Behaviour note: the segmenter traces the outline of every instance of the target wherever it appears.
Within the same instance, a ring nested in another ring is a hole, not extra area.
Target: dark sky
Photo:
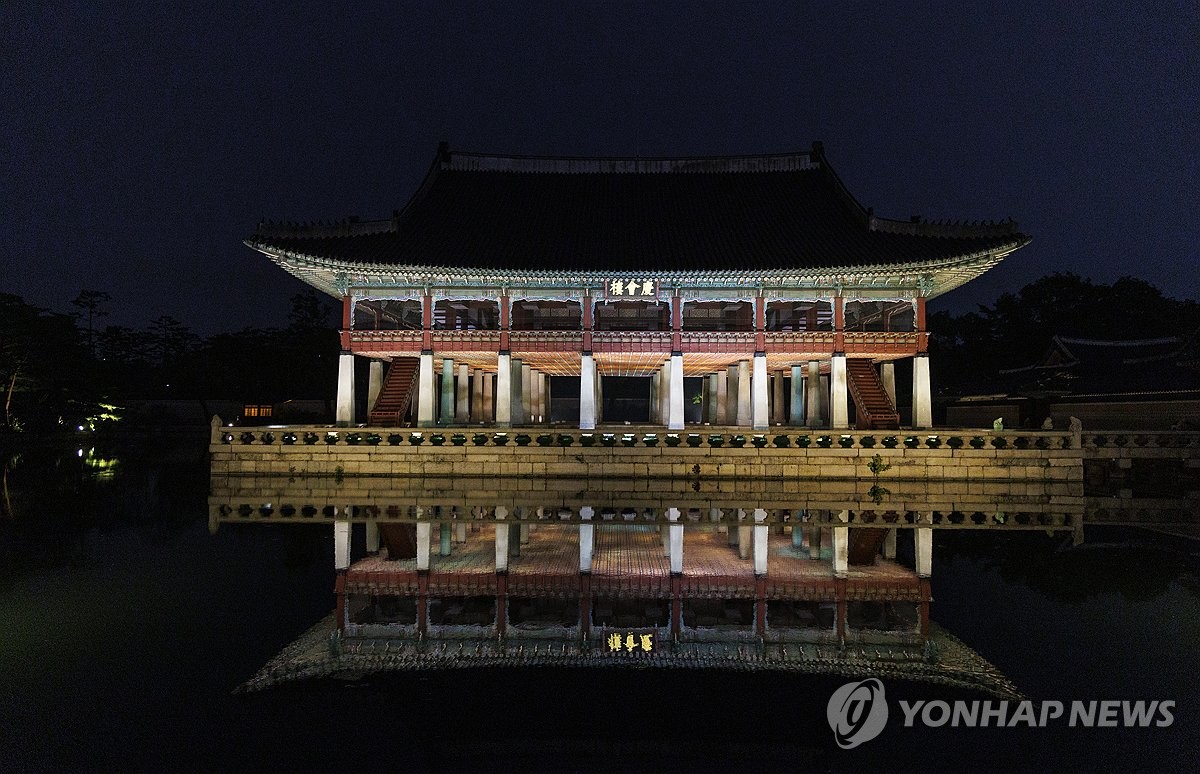
[[[1051,271],[1070,270],[1103,282],[1132,273],[1179,297],[1199,298],[1200,11],[1194,2],[915,3],[886,11],[873,3],[780,4],[777,10],[750,10],[734,3],[557,3],[544,4],[354,3],[338,8],[297,3],[123,3],[98,11],[83,3],[2,3],[0,21],[0,290],[64,312],[81,287],[112,294],[112,322],[141,327],[160,314],[172,314],[202,333],[285,322],[287,297],[304,286],[241,243],[261,217],[293,220],[385,217],[407,200],[427,169],[439,138],[462,150],[543,155],[719,155],[802,150],[822,138],[831,161],[858,199],[884,216],[965,219],[1014,218],[1035,240],[983,278],[943,298],[937,308],[968,309]]]

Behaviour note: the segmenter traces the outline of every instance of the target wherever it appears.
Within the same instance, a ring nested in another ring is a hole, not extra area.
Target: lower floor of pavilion
[[[367,554],[338,573],[338,624],[346,636],[453,639],[505,636],[562,641],[605,641],[614,632],[682,642],[693,641],[918,644],[929,631],[928,535],[914,536],[915,568],[896,562],[897,531],[773,525],[661,525],[622,523],[592,525],[428,523],[367,526]]]
[[[357,385],[356,364],[367,358],[344,352],[339,373],[337,419],[340,426],[368,423],[383,426],[518,426],[559,425],[591,429],[602,423],[647,425],[675,429],[705,425],[764,430],[771,426],[847,429],[888,428],[933,426],[928,356],[923,353],[901,361],[838,354],[820,359],[798,359],[794,356],[673,354],[484,353],[426,352],[417,357],[369,358],[365,401]],[[898,400],[897,370],[901,386],[912,399]]]

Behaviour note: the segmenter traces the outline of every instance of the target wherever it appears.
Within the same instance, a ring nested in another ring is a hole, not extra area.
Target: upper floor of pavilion
[[[312,286],[338,298],[390,299],[498,297],[569,300],[634,295],[641,301],[770,299],[929,299],[971,280],[1029,241],[1012,220],[984,223],[932,223],[916,218],[904,221],[881,218],[852,197],[826,159],[819,141],[809,151],[786,154],[696,158],[555,158],[498,156],[452,151],[442,143],[422,184],[406,205],[386,220],[364,221],[354,218],[331,224],[262,223],[246,243]],[[617,281],[624,282],[624,293],[612,292]]]

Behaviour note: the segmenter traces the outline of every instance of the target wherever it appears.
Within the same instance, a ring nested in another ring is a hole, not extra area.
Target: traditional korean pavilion
[[[818,142],[809,151],[789,154],[701,158],[553,158],[482,155],[439,148],[427,175],[409,202],[385,220],[296,225],[264,222],[246,242],[298,278],[343,301],[337,416],[338,425],[489,425],[502,428],[554,422],[591,430],[604,421],[657,425],[676,431],[700,423],[766,429],[770,424],[836,428],[899,427],[894,365],[900,359],[912,361],[912,428],[933,426],[925,302],[982,274],[1029,240],[1013,222],[951,223],[885,219],[860,204],[843,185]],[[371,359],[365,416],[356,411],[355,357]]]

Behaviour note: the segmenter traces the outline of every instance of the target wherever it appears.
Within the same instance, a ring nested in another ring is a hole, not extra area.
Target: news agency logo
[[[1078,700],[1067,703],[1052,700],[1040,701],[979,700],[969,701],[920,700],[913,702],[898,700],[904,727],[911,728],[918,724],[928,728],[951,727],[982,728],[1014,727],[1041,728],[1057,725],[1088,728],[1099,727],[1170,727],[1174,722],[1175,700],[1136,701],[1126,700],[1084,701]],[[827,705],[827,718],[839,747],[850,749],[873,739],[881,733],[888,720],[888,707],[882,682],[877,677],[845,684],[834,692]]]
[[[844,749],[851,749],[878,736],[886,724],[888,716],[888,710],[883,684],[879,679],[872,678],[861,681],[849,683],[836,690],[831,697],[827,706],[827,719],[834,733],[837,744]]]

